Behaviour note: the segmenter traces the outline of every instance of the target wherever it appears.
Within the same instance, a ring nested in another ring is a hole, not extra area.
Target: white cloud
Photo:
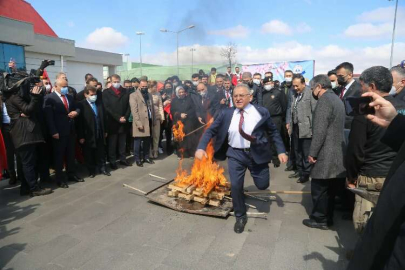
[[[101,27],[103,28],[98,28],[94,31],[88,35],[83,46],[88,48],[102,50],[110,51],[114,51],[128,44],[129,38],[117,31],[110,27]]]
[[[236,27],[220,30],[216,30],[208,31],[207,33],[210,35],[218,35],[225,36],[229,38],[239,39],[243,38],[247,38],[249,36],[250,32],[249,28],[245,27],[241,25],[237,25]]]
[[[285,22],[278,20],[273,20],[271,21],[266,23],[262,25],[261,29],[262,33],[267,34],[276,34],[287,35],[291,35],[294,33],[299,33],[301,34],[310,32],[312,29],[308,24],[304,22],[300,23],[296,26],[291,26]]]
[[[390,44],[373,47],[357,48],[351,49],[332,44],[324,47],[317,47],[293,41],[287,43],[277,44],[264,49],[255,49],[248,46],[238,46],[237,62],[244,64],[254,64],[281,61],[308,60],[315,60],[316,74],[325,73],[335,67],[342,62],[349,61],[353,63],[355,68],[355,73],[360,73],[365,69],[372,66],[377,65],[389,66],[390,52]],[[225,60],[219,56],[222,46],[218,45],[210,46],[203,46],[196,44],[189,47],[180,47],[179,51],[180,65],[191,65],[191,60],[190,47],[196,48],[196,52],[194,52],[194,64],[215,64],[220,65],[225,64]],[[169,53],[159,53],[152,55],[148,54],[143,57],[145,63],[164,65],[176,65],[176,51]],[[405,51],[405,43],[395,43],[394,63],[398,63],[402,60],[399,52]]]
[[[292,28],[286,23],[282,21],[278,20],[273,20],[264,24],[263,24],[261,29],[262,31],[262,33],[269,34],[274,34],[291,35],[293,32]]]
[[[387,38],[392,35],[393,27],[394,11],[394,7],[390,7],[378,8],[374,10],[368,11],[361,14],[357,17],[358,23],[351,25],[344,30],[344,35],[351,38],[370,38],[374,39],[381,38]],[[397,14],[397,22],[396,35],[405,35],[405,8],[399,7]]]

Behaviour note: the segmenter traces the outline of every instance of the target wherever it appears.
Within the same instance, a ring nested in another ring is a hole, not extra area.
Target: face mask
[[[140,89],[143,94],[144,92],[144,94],[148,92],[148,88],[142,88]]]
[[[260,85],[260,80],[258,79],[253,79],[253,83],[257,85]]]
[[[176,82],[172,84],[174,85],[172,86],[177,87],[178,85],[178,83]]]
[[[112,85],[115,89],[119,89],[121,85],[120,83],[112,83]]]
[[[331,82],[332,89],[335,89],[337,87],[337,83],[335,82]]]
[[[62,87],[61,90],[61,95],[67,95],[68,93],[68,87]]]
[[[46,86],[46,91],[49,92],[50,92],[51,88],[51,85],[49,84],[47,85]]]
[[[286,77],[285,80],[285,82],[289,83],[292,82],[292,78],[290,77]]]
[[[203,97],[207,96],[206,95],[206,92],[205,91],[202,91],[198,93]]]
[[[95,103],[97,99],[97,95],[95,95],[87,97],[87,100],[91,103]]]
[[[339,85],[344,86],[348,85],[347,84],[344,78],[345,77],[340,77],[339,75],[338,80]]]
[[[271,85],[265,85],[264,88],[266,90],[270,90],[274,87]]]
[[[319,96],[318,98],[319,94],[318,92],[318,95],[314,95],[314,91],[313,90],[312,95],[315,100],[318,100]]]
[[[196,86],[200,83],[198,81],[194,81],[192,82],[194,86]]]

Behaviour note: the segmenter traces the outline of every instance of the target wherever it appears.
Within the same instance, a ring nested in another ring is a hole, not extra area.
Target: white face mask
[[[337,87],[337,83],[335,82],[331,82],[332,89],[335,89]]]
[[[120,83],[112,83],[112,86],[117,89],[119,89],[121,85]]]
[[[196,86],[200,83],[197,81],[192,81],[193,85]]]
[[[257,85],[260,85],[260,80],[258,79],[253,79],[253,83]]]
[[[46,90],[48,93],[51,89],[51,85],[49,84],[47,85],[46,86]]]
[[[178,83],[176,82],[172,84],[174,85],[172,86],[177,87],[178,85]]]
[[[271,85],[265,85],[264,88],[266,90],[270,90],[274,87]]]
[[[97,95],[95,95],[87,97],[87,100],[92,103],[96,102],[97,98]]]
[[[292,78],[290,77],[286,77],[285,80],[287,82],[292,82]]]

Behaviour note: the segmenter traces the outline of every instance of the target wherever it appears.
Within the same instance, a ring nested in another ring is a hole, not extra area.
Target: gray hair
[[[183,86],[177,86],[175,90],[176,95],[178,98],[178,93],[181,89],[185,90]]]
[[[252,78],[252,73],[250,72],[243,72],[242,77],[243,78]]]
[[[322,89],[330,89],[332,88],[330,79],[329,79],[327,75],[321,74],[316,76],[312,79],[311,80],[309,84],[312,90],[313,89],[318,85],[321,85]]]
[[[400,79],[405,79],[405,68],[403,68],[399,66],[396,66],[391,68],[391,72],[395,72],[399,75]]]
[[[251,90],[249,86],[245,84],[241,83],[240,83],[235,86],[234,91],[239,88],[243,88],[246,89],[247,92],[251,95],[253,94],[253,90]]]
[[[57,73],[56,78],[57,81],[61,76],[65,75],[67,77],[66,73],[62,72],[58,72],[60,73]]]
[[[366,69],[361,75],[359,79],[361,81],[365,84],[369,85],[372,83],[375,85],[377,90],[381,92],[389,93],[391,90],[393,82],[393,78],[391,73],[388,69],[388,68],[381,66],[373,66],[373,67]]]

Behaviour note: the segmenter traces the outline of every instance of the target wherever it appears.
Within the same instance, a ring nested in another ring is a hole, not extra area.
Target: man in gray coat
[[[290,178],[299,177],[296,183],[306,183],[309,179],[311,165],[308,161],[309,152],[312,136],[312,115],[316,106],[316,101],[312,95],[311,90],[305,83],[305,78],[300,74],[296,74],[293,78],[292,84],[296,92],[292,98],[289,113],[287,116],[287,128],[295,146],[294,148],[298,173],[289,176]]]
[[[310,84],[312,91],[312,95],[318,102],[313,117],[313,135],[308,160],[313,166],[311,173],[311,192],[313,204],[312,212],[309,219],[304,220],[303,224],[312,228],[326,229],[333,224],[334,200],[338,186],[344,183],[346,175],[344,164],[344,134],[345,112],[344,106],[340,99],[331,89],[331,83],[329,79],[326,75],[317,75],[311,80]]]

